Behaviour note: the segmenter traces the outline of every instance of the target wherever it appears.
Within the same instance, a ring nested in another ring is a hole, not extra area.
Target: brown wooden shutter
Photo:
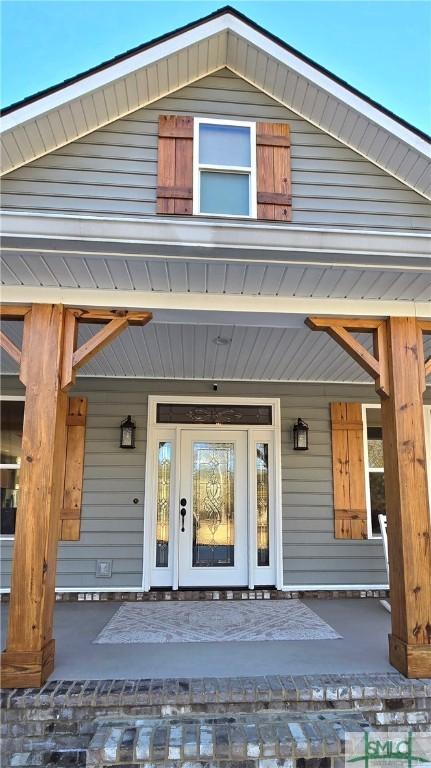
[[[288,125],[284,123],[257,123],[256,130],[257,178],[257,218],[267,220],[290,221],[292,204],[291,193],[290,130]]]
[[[193,118],[178,116],[159,116],[158,163],[157,213],[192,215],[193,211]]]
[[[87,398],[81,396],[69,397],[69,404],[67,420],[66,459],[64,479],[63,504],[60,515],[60,524],[59,539],[65,541],[79,540],[80,536],[82,494],[87,406]]]
[[[366,507],[363,432],[361,403],[331,403],[333,481],[335,538],[346,539],[367,539],[367,512]]]

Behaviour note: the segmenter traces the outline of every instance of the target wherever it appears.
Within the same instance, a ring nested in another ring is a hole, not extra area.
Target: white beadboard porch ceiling
[[[9,251],[5,249],[2,253],[1,282],[5,286],[49,287],[168,293],[282,297],[398,300],[403,301],[429,301],[431,297],[431,282],[429,270],[411,269],[350,268],[334,265],[296,265],[211,261],[169,259],[119,258],[85,257],[59,251],[48,253]]]
[[[133,377],[221,381],[228,380],[262,381],[345,382],[368,383],[372,380],[327,334],[312,332],[307,327],[291,328],[227,325],[163,323],[152,321],[147,327],[130,327],[79,371],[80,376]],[[15,344],[21,345],[22,322],[4,322],[4,330]],[[83,343],[100,329],[97,325],[80,325],[79,343]],[[1,366],[3,373],[16,373],[16,364],[2,352]],[[372,341],[370,334],[357,334],[357,338],[371,351]],[[431,337],[425,337],[425,356],[431,355]],[[228,345],[218,345],[214,341],[218,337],[230,340]]]
[[[161,98],[213,72],[226,67],[295,112],[425,196],[431,193],[430,152],[426,137],[287,46],[234,10],[225,8],[200,21],[108,63],[67,83],[25,101],[6,112],[1,121],[2,139],[2,172],[7,173]]]

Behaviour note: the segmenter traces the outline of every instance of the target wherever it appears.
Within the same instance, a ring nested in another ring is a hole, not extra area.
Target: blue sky
[[[420,0],[369,0],[321,1],[307,0],[255,0],[251,2],[234,2],[230,4],[322,65],[419,128],[429,132],[431,123],[431,3]],[[209,13],[222,6],[225,2],[176,1],[118,0],[32,0],[1,0],[1,102],[4,106],[61,81],[137,45]]]

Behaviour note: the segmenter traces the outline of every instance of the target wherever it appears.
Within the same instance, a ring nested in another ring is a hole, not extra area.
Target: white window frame
[[[14,396],[0,395],[0,403],[6,401],[25,401],[25,396]],[[15,464],[1,463],[0,461],[0,469],[20,469],[20,464]],[[14,541],[16,535],[12,534],[0,534],[0,542],[5,541]]]
[[[367,409],[381,409],[381,404],[373,404],[362,404],[363,441],[364,447],[364,462],[365,484],[365,491],[367,511],[367,539],[382,539],[381,534],[373,534],[372,530],[371,507],[371,498],[369,482],[369,472],[384,473],[384,469],[373,468],[369,468],[368,453],[367,422]],[[429,497],[431,506],[431,405],[423,405],[424,417],[426,456],[428,487]]]
[[[373,533],[372,528],[371,501],[371,497],[369,479],[370,472],[384,474],[384,468],[370,468],[368,456],[367,413],[367,409],[381,409],[380,404],[362,404],[362,411],[363,432],[364,452],[365,487],[365,491],[367,512],[367,539],[382,539],[381,534]]]
[[[257,219],[257,190],[256,157],[256,123],[247,121],[237,121],[194,117],[193,149],[193,215],[209,217],[239,219]],[[250,157],[251,163],[250,167],[242,166],[228,166],[199,163],[199,137],[201,124],[242,127],[250,128]],[[249,176],[250,180],[249,187],[249,215],[243,214],[207,213],[200,210],[200,172],[205,170],[214,172],[235,173]]]

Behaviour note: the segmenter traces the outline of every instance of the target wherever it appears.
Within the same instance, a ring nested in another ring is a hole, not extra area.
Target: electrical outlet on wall
[[[109,578],[112,576],[112,563],[113,563],[112,559],[105,560],[99,559],[96,562],[96,577]]]

